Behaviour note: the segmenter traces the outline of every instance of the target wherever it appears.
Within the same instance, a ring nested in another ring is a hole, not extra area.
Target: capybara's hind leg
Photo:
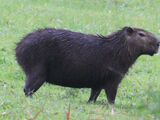
[[[43,65],[38,65],[34,67],[33,67],[30,72],[26,74],[26,81],[24,89],[25,94],[27,97],[31,97],[33,93],[37,91],[40,87],[46,80],[46,72],[47,74],[46,69]]]
[[[91,90],[90,97],[88,101],[89,102],[93,101],[96,102],[96,100],[99,95],[101,91],[101,89],[94,89],[92,88]]]

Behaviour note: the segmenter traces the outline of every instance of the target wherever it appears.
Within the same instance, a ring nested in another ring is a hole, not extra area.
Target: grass
[[[160,37],[160,0],[108,0],[41,0],[0,0],[0,75],[0,119],[5,120],[24,120],[28,119],[45,120],[63,120],[67,119],[67,113],[71,120],[109,120],[107,119],[116,120],[118,119],[123,120],[149,120],[153,119],[156,120],[160,119],[160,67],[160,55],[155,55],[154,57],[146,56],[140,57],[123,80],[119,88],[114,108],[108,105],[104,91],[100,95],[96,103],[87,104],[86,102],[89,96],[90,90],[88,89],[72,89],[48,84],[44,84],[34,95],[32,99],[24,97],[23,88],[25,80],[25,76],[15,60],[15,54],[14,49],[18,41],[26,34],[40,28],[46,27],[63,28],[86,33],[106,35],[125,26],[132,26],[146,29]],[[112,109],[114,109],[114,114],[112,113]],[[71,113],[68,113],[69,109]]]

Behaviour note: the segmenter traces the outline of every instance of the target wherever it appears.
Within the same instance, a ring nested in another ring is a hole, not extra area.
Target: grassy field
[[[16,62],[14,49],[18,41],[26,34],[40,28],[46,27],[63,28],[75,31],[94,34],[101,34],[106,35],[125,26],[132,26],[146,29],[160,37],[160,0],[32,0],[0,0],[0,120],[25,120],[29,119],[44,120],[63,120],[67,119],[66,115],[70,116],[70,120],[146,120],[160,120],[160,55],[156,55],[153,57],[147,56],[143,56],[139,58],[134,66],[130,70],[120,85],[116,99],[116,103],[114,107],[107,104],[107,100],[104,91],[100,95],[96,103],[86,104],[90,93],[90,89],[72,89],[53,85],[45,84],[35,93],[32,99],[24,97],[23,89],[25,80],[24,74]],[[70,114],[69,111],[69,105],[70,107]],[[114,109],[114,114],[112,110],[112,109]]]

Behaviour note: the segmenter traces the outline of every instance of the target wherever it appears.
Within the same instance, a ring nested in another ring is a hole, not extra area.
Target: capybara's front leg
[[[26,81],[24,89],[25,95],[28,97],[32,97],[32,94],[37,91],[40,87],[46,80],[46,75],[47,73],[45,69],[47,69],[42,65],[38,65],[34,67],[33,66],[30,72],[26,74]]]
[[[105,87],[105,92],[109,103],[112,104],[116,103],[115,102],[115,100],[117,92],[118,87],[118,83],[114,82],[116,83],[113,83],[109,85],[107,85],[106,89]]]
[[[90,97],[88,101],[89,102],[93,101],[96,102],[96,100],[99,95],[101,91],[101,89],[96,89],[92,88],[91,90]]]

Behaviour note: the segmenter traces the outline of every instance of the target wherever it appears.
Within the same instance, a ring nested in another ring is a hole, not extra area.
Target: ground
[[[24,120],[28,119],[45,120],[63,120],[67,119],[74,120],[126,120],[149,120],[153,119],[156,120],[160,119],[160,55],[156,55],[152,57],[148,56],[143,56],[139,58],[134,66],[130,69],[128,74],[125,77],[119,87],[115,106],[109,106],[104,91],[100,95],[97,102],[88,104],[87,101],[89,97],[90,91],[89,89],[72,89],[53,85],[45,84],[34,94],[33,98],[27,98],[24,96],[23,89],[25,80],[25,76],[15,59],[15,54],[14,49],[17,43],[24,35],[37,29],[46,27],[63,28],[75,31],[92,34],[99,34],[106,35],[119,29],[125,26],[131,26],[143,28],[155,34],[160,38],[160,0],[108,0],[30,0],[0,0],[0,119],[5,120]]]

